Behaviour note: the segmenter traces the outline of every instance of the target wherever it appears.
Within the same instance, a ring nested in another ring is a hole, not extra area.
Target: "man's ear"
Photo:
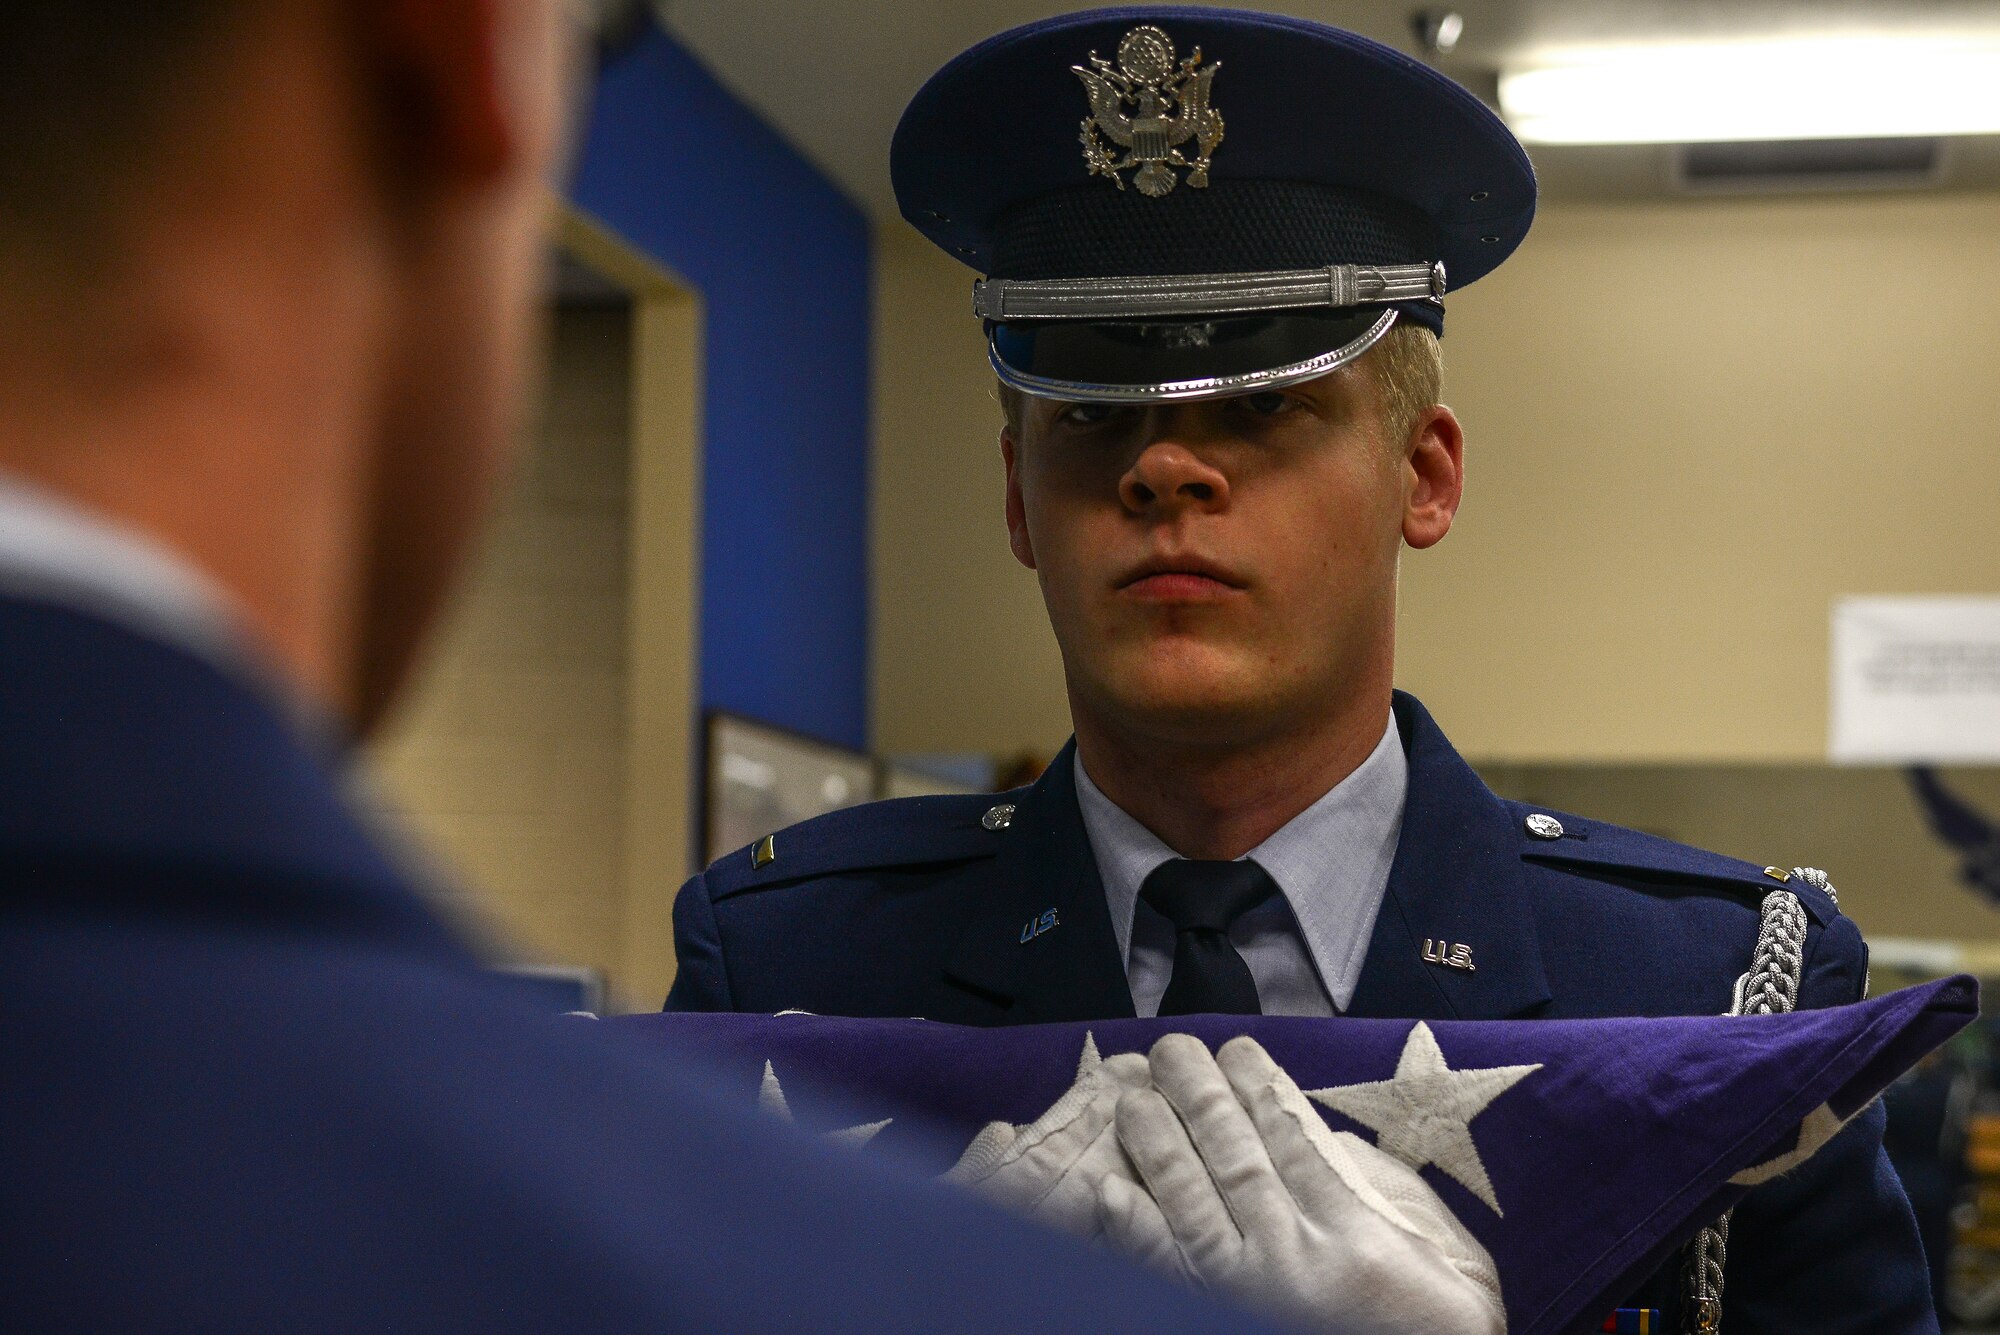
[[[501,0],[373,0],[358,8],[355,39],[384,101],[382,122],[395,128],[396,141],[386,146],[394,162],[422,185],[481,185],[506,173],[523,155],[520,97],[523,72],[506,68],[512,33],[502,32]]]
[[[1011,425],[1002,429],[999,441],[1006,476],[1005,495],[1005,511],[1011,551],[1021,564],[1031,570],[1037,568],[1025,515],[1025,509],[1021,487],[1018,449]]]
[[[1437,404],[1420,415],[1409,436],[1404,472],[1405,490],[1403,524],[1403,538],[1412,549],[1426,549],[1445,538],[1463,496],[1463,431],[1451,409]]]

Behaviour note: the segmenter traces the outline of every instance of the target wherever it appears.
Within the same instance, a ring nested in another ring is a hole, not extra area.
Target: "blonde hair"
[[[1443,362],[1439,338],[1428,329],[1411,321],[1401,319],[1355,363],[1368,369],[1378,388],[1386,444],[1400,451],[1421,414],[1441,401]],[[1003,382],[995,384],[999,401],[1008,426],[1018,434],[1023,418],[1024,394]]]
[[[1439,338],[1426,327],[1401,318],[1360,360],[1371,369],[1380,393],[1382,416],[1388,444],[1399,449],[1405,444],[1420,415],[1441,401],[1443,362]]]

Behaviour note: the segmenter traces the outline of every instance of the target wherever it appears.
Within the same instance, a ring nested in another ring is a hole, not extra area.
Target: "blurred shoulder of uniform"
[[[994,856],[1002,847],[1001,833],[1011,822],[1020,792],[937,795],[882,800],[834,811],[776,831],[717,859],[704,874],[712,898],[845,873],[912,868],[961,862]]]
[[[1761,864],[1719,854],[1656,835],[1539,806],[1508,800],[1523,860],[1532,865],[1575,874],[1601,883],[1606,893],[1707,894],[1731,899],[1756,908],[1772,890],[1790,890],[1821,927],[1839,916],[1837,893],[1820,873],[1786,864]]]

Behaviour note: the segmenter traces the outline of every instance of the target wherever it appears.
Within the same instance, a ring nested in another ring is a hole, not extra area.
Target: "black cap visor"
[[[1293,310],[1202,319],[1056,320],[1012,320],[988,324],[989,350],[994,370],[1003,383],[1030,395],[1081,402],[1134,403],[1206,399],[1249,393],[1315,378],[1353,361],[1385,335],[1399,317],[1396,308],[1371,307]]]

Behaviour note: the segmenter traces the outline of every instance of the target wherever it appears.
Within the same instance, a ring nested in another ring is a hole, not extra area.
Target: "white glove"
[[[1176,1033],[1162,1038],[1150,1052],[1151,1086],[1122,1095],[1116,1114],[1116,1130],[1145,1187],[1109,1176],[1100,1185],[1101,1224],[1111,1244],[1197,1284],[1212,1286],[1313,1329],[1348,1335],[1502,1335],[1507,1327],[1493,1260],[1416,1172],[1355,1135],[1331,1132],[1294,1082],[1254,1040],[1241,1036],[1222,1046],[1218,1062],[1195,1037]]]
[[[1136,1183],[1134,1172],[1118,1142],[1114,1117],[1120,1095],[1148,1086],[1149,1066],[1143,1054],[1127,1053],[1100,1060],[1093,1038],[1087,1037],[1075,1082],[1044,1115],[1024,1127],[995,1121],[984,1128],[944,1179],[969,1186],[1002,1204],[1057,1229],[1090,1239],[1100,1235],[1099,1185],[1110,1176]]]

